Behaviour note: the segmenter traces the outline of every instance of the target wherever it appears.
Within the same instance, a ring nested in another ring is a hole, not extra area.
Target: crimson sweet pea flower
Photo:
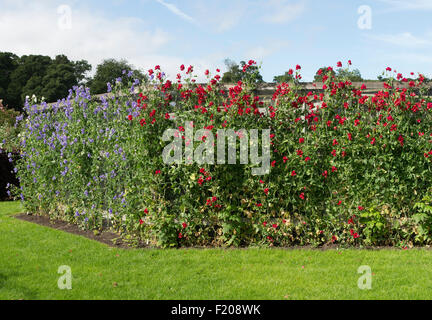
[[[267,224],[267,223],[268,222],[264,222],[262,223],[265,228]]]
[[[183,234],[181,232],[178,234],[178,238],[181,239],[183,238]]]
[[[156,170],[155,173],[155,175],[157,175],[161,173],[161,170]]]
[[[337,62],[337,67],[340,67],[338,68],[342,67],[342,62],[340,61]]]
[[[183,63],[180,67],[180,70],[183,71],[185,70],[185,67]]]
[[[272,226],[275,230],[276,228],[277,230],[278,226],[277,224],[273,224]]]
[[[133,118],[133,116],[132,115],[128,115],[128,118],[131,122]]]
[[[267,196],[269,192],[269,190],[270,189],[266,188],[265,187],[264,192]]]
[[[144,222],[141,218],[139,221],[139,222],[141,226]]]
[[[291,173],[291,176],[296,176],[296,172],[294,169]]]
[[[144,209],[144,213],[147,214],[149,213],[149,211],[146,207],[146,209]]]
[[[302,193],[298,196],[303,200],[305,199],[305,195],[306,194]]]
[[[184,229],[188,226],[187,225],[184,221],[182,224],[183,229]]]

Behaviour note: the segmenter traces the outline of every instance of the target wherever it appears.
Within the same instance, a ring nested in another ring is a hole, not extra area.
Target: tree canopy
[[[91,70],[91,66],[86,60],[82,60],[75,62],[70,60],[64,55],[57,55],[53,60],[49,56],[37,55],[25,55],[20,57],[8,52],[0,52],[0,98],[4,100],[4,104],[21,111],[25,101],[25,97],[35,95],[39,98],[43,97],[48,101],[55,101],[68,95],[68,90],[74,86],[79,84],[85,77],[86,72]]]
[[[106,59],[100,64],[97,67],[95,76],[88,81],[87,85],[90,89],[92,94],[98,94],[107,92],[107,83],[114,83],[115,79],[121,77],[124,71],[133,71],[133,76],[138,79],[142,81],[146,78],[144,74],[139,70],[135,69],[125,60]]]
[[[224,63],[226,64],[227,70],[223,75],[222,79],[222,83],[236,83],[239,81],[244,81],[248,80],[252,83],[259,83],[264,82],[262,76],[259,72],[259,67],[255,65],[250,65],[244,61],[242,61],[238,64],[230,59],[225,59]]]

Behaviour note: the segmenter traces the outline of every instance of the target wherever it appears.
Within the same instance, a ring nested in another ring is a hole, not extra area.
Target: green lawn
[[[379,251],[357,250],[301,250],[259,249],[237,250],[233,249],[179,250],[114,249],[92,240],[15,219],[11,216],[21,211],[20,203],[0,203],[0,299],[291,299],[432,299],[432,250],[383,250]],[[373,271],[372,290],[360,290],[356,283],[361,275],[356,272],[360,265],[369,265]],[[57,285],[58,277],[58,266],[67,265],[71,267],[73,278],[71,290],[60,290]]]

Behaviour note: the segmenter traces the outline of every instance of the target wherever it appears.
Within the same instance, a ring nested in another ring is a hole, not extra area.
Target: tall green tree
[[[323,76],[325,75],[330,78],[334,76],[336,76],[336,72],[331,68],[327,67],[324,66],[324,67],[319,68],[314,77],[314,82],[322,82]]]
[[[0,99],[4,99],[3,104],[8,105],[11,103],[7,97],[7,90],[10,83],[10,79],[12,72],[16,69],[18,65],[18,61],[19,57],[13,53],[7,52],[0,52]]]
[[[81,83],[85,78],[85,73],[91,70],[90,64],[84,60],[76,61],[78,62],[71,61],[64,55],[59,55],[52,59],[48,56],[38,55],[25,55],[19,58],[15,55],[8,53],[0,53],[0,65],[10,65],[12,59],[12,65],[8,68],[4,69],[10,71],[7,78],[6,73],[2,71],[2,77],[0,77],[3,81],[0,85],[3,91],[0,91],[1,96],[7,105],[16,109],[21,110],[25,102],[25,97],[35,95],[39,98],[45,97],[45,101],[54,101],[66,97],[70,88]]]
[[[87,85],[89,86],[92,94],[99,94],[107,92],[107,83],[114,83],[115,79],[123,76],[123,71],[133,71],[133,76],[141,81],[145,79],[145,75],[139,70],[135,69],[125,60],[106,59],[102,63],[97,66],[95,76],[91,79],[90,79]]]
[[[262,75],[260,74],[258,66],[254,65],[249,66],[245,71],[243,71],[244,67],[248,64],[244,61],[242,61],[238,64],[230,59],[225,59],[224,63],[226,64],[227,70],[223,75],[221,82],[224,83],[236,83],[239,81],[245,81],[247,80],[252,83],[262,83],[263,81]]]
[[[285,82],[286,83],[295,80],[295,78],[293,74],[293,72],[287,71],[282,75],[276,76],[275,75],[272,82],[281,83]]]
[[[347,80],[354,82],[358,82],[363,81],[363,79],[359,70],[357,69],[352,70],[339,68],[336,74],[336,78],[340,81]]]

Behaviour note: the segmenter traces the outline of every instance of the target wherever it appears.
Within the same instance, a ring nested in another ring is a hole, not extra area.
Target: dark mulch
[[[29,222],[59,230],[78,235],[109,245],[110,247],[119,248],[129,249],[132,247],[130,245],[122,240],[118,234],[111,232],[107,231],[103,231],[96,234],[92,231],[86,230],[82,230],[76,225],[60,220],[50,220],[48,217],[35,215],[20,214],[18,215],[14,215],[15,218]],[[145,245],[141,244],[137,247],[142,247]]]
[[[17,215],[14,215],[15,218],[59,230],[78,235],[109,245],[110,247],[127,249],[138,248],[155,248],[142,243],[131,245],[123,240],[118,234],[108,231],[103,231],[97,234],[92,231],[81,230],[78,226],[61,220],[51,220],[46,216],[21,214]],[[307,246],[276,247],[271,247],[272,249],[289,250],[303,250],[307,249],[312,250],[318,250],[322,251],[331,250],[346,249],[339,245],[330,243],[319,247]],[[393,246],[352,246],[346,248],[364,250],[386,250],[390,249],[397,250],[401,250],[400,248]],[[180,249],[186,250],[193,249],[203,249],[216,248],[211,246],[195,246],[191,247],[177,248]],[[252,247],[241,247],[237,248],[222,248],[229,250],[241,250],[250,248]],[[415,248],[419,248],[431,250],[432,247],[428,246],[414,247]]]

